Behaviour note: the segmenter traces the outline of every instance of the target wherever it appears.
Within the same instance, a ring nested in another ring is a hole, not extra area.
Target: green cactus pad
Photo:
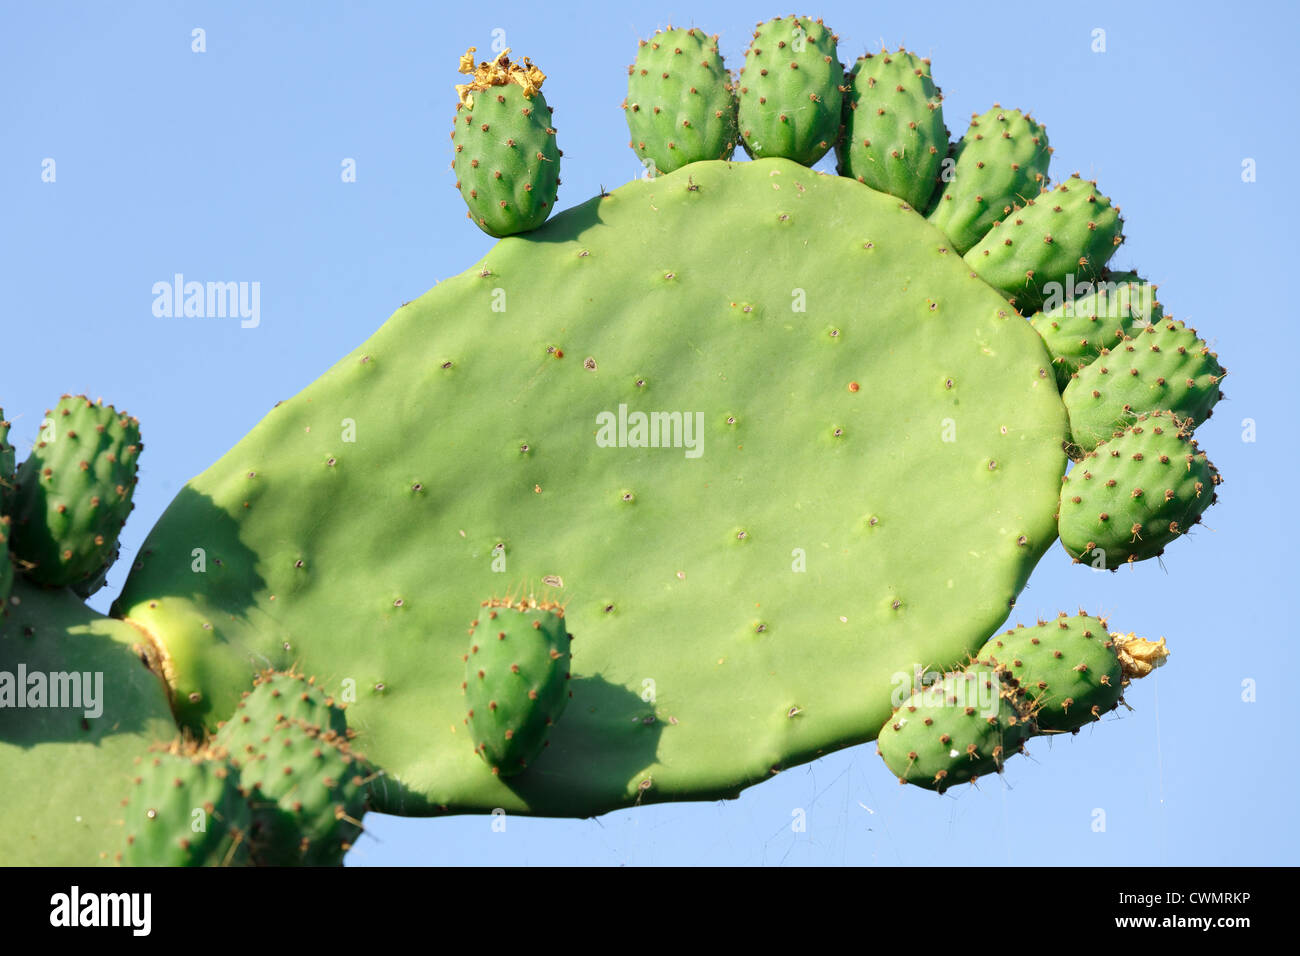
[[[294,720],[282,720],[266,728],[252,723],[229,722],[217,739],[219,743],[232,745],[231,760],[239,767],[252,810],[251,854],[255,864],[277,866],[337,866],[362,830],[361,821],[367,809],[367,785],[370,772],[362,756],[353,752],[343,735]]]
[[[844,72],[837,53],[837,37],[819,20],[790,16],[758,24],[739,76],[739,125],[743,149],[753,158],[786,158],[806,166],[811,166],[834,147],[841,133]]]
[[[158,639],[181,721],[207,727],[233,712],[252,667],[293,665],[330,682],[356,681],[347,716],[383,777],[372,786],[378,811],[420,814],[469,809],[582,816],[651,801],[724,796],[834,748],[872,739],[889,714],[892,674],[965,661],[1001,623],[1037,560],[1053,542],[1067,420],[1041,338],[953,253],[941,233],[893,197],[779,159],[739,163],[703,162],[652,180],[638,180],[559,215],[536,232],[500,241],[478,264],[410,304],[317,382],[281,404],[236,447],[181,491],[144,543],[115,610]],[[487,773],[464,726],[465,598],[531,584],[562,598],[576,643],[571,702],[534,771],[505,779]],[[206,573],[191,570],[195,546],[207,551]]]
[[[1160,322],[1164,311],[1156,296],[1157,287],[1146,282],[1133,273],[1116,273],[1083,287],[1087,292],[1073,297],[1073,289],[1066,289],[1063,301],[1058,304],[1048,301],[1045,305],[1049,311],[1035,313],[1030,322],[1043,338],[1052,357],[1059,387],[1064,391],[1076,373],[1093,362],[1106,349],[1113,349],[1137,330]]]
[[[1118,653],[1104,620],[1081,613],[1075,617],[1062,614],[1056,619],[1028,628],[1022,626],[991,638],[979,654],[980,665],[997,666],[1015,685],[1017,695],[1030,705],[1040,731],[1074,731],[1116,708],[1122,698],[1124,677]]]
[[[973,668],[945,675],[933,685],[919,689],[901,704],[881,729],[877,740],[878,752],[901,783],[909,783],[942,793],[952,786],[992,773],[1000,773],[1007,758],[1023,750],[1025,741],[1035,732],[1031,711],[1018,702],[1013,691],[1007,689],[995,668]]]
[[[457,86],[459,97],[452,137],[454,146],[452,167],[457,177],[456,185],[467,205],[469,218],[490,236],[507,236],[539,227],[553,211],[558,192],[561,152],[557,149],[552,114],[540,89],[545,76],[525,58],[522,64],[511,64],[504,49],[493,62],[473,66],[473,47],[462,58],[460,72],[472,75],[471,83]]]
[[[1062,394],[1070,417],[1073,444],[1083,451],[1089,450],[1146,412],[1171,411],[1189,432],[1206,419],[1221,396],[1219,385],[1226,373],[1206,343],[1180,321],[1163,318],[1154,324],[1134,329],[1132,335],[1106,351],[1098,359],[1080,370]]]
[[[464,654],[466,680],[461,684],[469,708],[464,723],[469,727],[476,749],[494,773],[509,777],[527,770],[547,745],[550,729],[562,714],[570,696],[570,636],[565,629],[563,608],[553,602],[494,600],[484,601],[471,625],[469,650]]]
[[[0,617],[0,675],[12,675],[13,685],[0,676],[0,756],[10,784],[0,789],[0,816],[7,822],[0,830],[0,862],[17,866],[89,866],[111,863],[113,854],[124,845],[121,800],[137,772],[134,762],[155,741],[176,735],[164,685],[141,661],[141,633],[127,623],[106,618],[79,603],[67,589],[50,590],[30,584],[20,574],[15,581],[5,617]],[[27,695],[23,708],[11,694],[24,684]],[[101,675],[97,694],[94,675]],[[83,695],[88,688],[94,701]]]
[[[844,100],[844,134],[836,148],[839,173],[904,200],[920,212],[925,210],[936,187],[937,174],[948,148],[948,133],[944,124],[940,93],[930,77],[930,62],[902,49],[894,53],[867,54],[858,60],[849,75]]]
[[[131,509],[141,442],[137,420],[82,396],[64,396],[53,411],[48,411],[37,446],[18,469],[12,507],[11,550],[29,579],[47,586],[67,586],[95,577],[116,553],[118,535]]]
[[[1119,210],[1089,182],[1076,175],[1004,216],[966,255],[966,261],[986,281],[1003,292],[1023,315],[1031,315],[1068,283],[1079,284],[1097,279],[1122,240]]]
[[[176,866],[183,867],[248,865],[251,813],[236,770],[221,754],[175,746],[140,758],[127,797],[123,800],[124,848],[115,855],[115,861],[128,866]]]
[[[1119,565],[1160,555],[1168,544],[1188,531],[1217,498],[1216,487],[1222,481],[1213,465],[1169,413],[1152,413],[1085,455],[1062,481],[1058,527],[1062,544],[1075,560],[1115,571]]]
[[[973,114],[968,131],[955,148],[946,182],[928,215],[931,222],[947,234],[958,252],[964,255],[986,235],[995,223],[1011,213],[1013,208],[1025,205],[1046,187],[1051,150],[1045,127],[1018,111],[996,105],[982,116]]]
[[[737,102],[722,57],[718,54],[717,36],[706,36],[700,29],[669,29],[641,42],[635,63],[628,67],[628,94],[623,104],[631,138],[629,145],[645,165],[662,174],[698,160],[730,160],[737,143]]]
[[[349,735],[344,707],[318,685],[315,679],[293,670],[282,672],[267,669],[254,678],[254,688],[244,693],[233,715],[218,727],[217,741],[235,754],[239,752],[231,735],[235,729],[226,730],[228,724],[247,725],[255,731],[260,728],[265,733],[282,721],[298,722],[320,731],[332,731],[347,739]]]

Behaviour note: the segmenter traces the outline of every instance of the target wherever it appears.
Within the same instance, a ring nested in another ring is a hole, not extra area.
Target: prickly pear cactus
[[[520,64],[509,61],[507,48],[493,61],[474,65],[474,47],[461,57],[460,72],[471,75],[471,82],[457,86],[458,100],[452,137],[454,148],[452,167],[457,176],[456,185],[468,207],[469,218],[491,236],[506,236],[536,228],[553,212],[559,186],[560,157],[552,114],[540,89],[546,76],[526,58]]]
[[[819,20],[790,16],[757,24],[739,76],[739,122],[742,148],[753,158],[785,158],[810,166],[834,147],[841,133],[844,78],[837,51],[837,37]]]
[[[515,601],[507,598],[484,601],[470,627],[470,647],[464,655],[466,677],[462,685],[469,707],[464,723],[469,727],[477,751],[497,775],[510,776],[523,772],[549,743],[546,735],[565,710],[570,695],[570,636],[565,629],[563,608],[554,603],[532,599]]]
[[[644,46],[628,82],[633,147],[664,173],[599,194],[552,218],[560,155],[534,66],[464,58],[454,164],[474,222],[503,240],[469,268],[412,302],[182,490],[145,541],[109,619],[83,609],[64,583],[88,591],[111,559],[112,537],[69,508],[94,550],[63,545],[69,520],[31,475],[85,495],[102,462],[134,471],[126,419],[103,421],[112,452],[66,456],[69,446],[38,447],[19,471],[12,532],[47,544],[13,550],[18,574],[0,630],[0,655],[14,666],[93,663],[123,682],[107,725],[34,715],[0,721],[0,760],[52,779],[71,766],[112,777],[143,739],[171,739],[175,722],[198,740],[216,730],[250,795],[252,862],[337,864],[368,808],[413,815],[492,810],[579,817],[655,801],[725,797],[835,748],[873,740],[898,778],[938,791],[1000,770],[1029,738],[1105,714],[1119,688],[1163,661],[1164,644],[1110,634],[1086,617],[1046,626],[1086,644],[1024,648],[987,644],[1057,535],[1075,560],[1108,567],[1155,557],[1214,501],[1219,476],[1185,431],[1217,398],[1222,368],[1191,330],[1144,303],[1154,288],[1104,269],[1122,238],[1118,207],[1077,175],[1049,189],[1047,131],[1022,113],[995,106],[950,146],[926,62],[905,51],[861,62],[846,79],[830,32],[818,21],[792,17],[759,24],[738,84],[740,139],[754,162],[727,162],[728,91],[712,37],[675,30]],[[41,819],[9,838],[31,859],[54,841],[70,859],[104,834],[103,814],[80,815],[88,787],[61,783],[44,809],[4,794],[0,813]],[[467,631],[466,611],[485,594],[532,593],[546,601],[483,606]],[[945,676],[896,700],[898,680],[928,667]],[[839,177],[806,168],[836,146],[844,125]],[[1114,318],[1097,297],[1103,283],[1127,284]],[[1089,389],[1119,355],[1131,381]],[[984,692],[986,708],[950,700],[973,687]],[[77,559],[70,573],[46,578],[65,550]],[[347,722],[361,730],[368,761],[353,752]],[[347,687],[347,718],[328,700]],[[195,546],[209,557],[201,575],[190,563]]]
[[[127,866],[221,866],[244,865],[248,862],[251,816],[245,794],[241,791],[239,772],[219,755],[177,744],[141,759],[128,796],[123,801],[124,849],[117,852],[114,860]]]
[[[17,472],[12,504],[13,529],[10,546],[30,579],[44,586],[78,585],[96,577],[116,554],[117,538],[131,508],[141,445],[138,420],[82,396],[64,396],[54,410],[48,411],[41,439]]]
[[[717,47],[717,36],[706,36],[700,29],[669,29],[641,42],[635,62],[628,67],[628,94],[623,104],[631,138],[629,144],[645,166],[666,174],[694,161],[731,159],[737,143],[737,103],[728,73]]]

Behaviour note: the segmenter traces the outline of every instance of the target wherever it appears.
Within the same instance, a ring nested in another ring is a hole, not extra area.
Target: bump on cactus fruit
[[[659,173],[669,173],[689,163],[704,160],[726,160],[732,157],[737,141],[737,105],[734,91],[717,45],[717,36],[706,36],[700,29],[668,29],[640,43],[635,63],[628,67],[628,93],[623,105],[631,138],[629,144],[645,166]]]
[[[470,728],[475,748],[496,775],[513,776],[530,767],[547,745],[550,728],[559,720],[569,699],[571,637],[564,622],[564,608],[551,601],[493,599],[484,602],[471,626],[469,650],[464,654],[465,680],[461,685],[469,708],[463,722]]]
[[[807,166],[811,166],[834,147],[841,133],[844,72],[837,53],[837,38],[820,20],[791,16],[758,23],[740,71],[738,117],[743,149],[753,158],[786,158]]]
[[[252,811],[251,852],[255,865],[288,866],[339,866],[362,829],[361,821],[367,809],[370,770],[363,756],[353,751],[344,734],[296,719],[281,719],[272,726],[231,721],[218,733],[217,742],[231,747],[231,761],[239,767]]]
[[[124,846],[114,858],[127,866],[219,866],[246,865],[249,859],[250,813],[238,772],[221,752],[175,744],[140,759],[127,796],[122,802],[124,818]]]
[[[965,255],[997,222],[1010,214],[1015,207],[1023,207],[1046,187],[1051,150],[1045,128],[1017,109],[1005,109],[997,104],[983,115],[973,114],[968,130],[953,151],[946,182],[928,215],[929,220],[948,235],[959,254]]]
[[[878,752],[901,783],[909,783],[942,793],[956,784],[975,781],[979,776],[1001,772],[1006,759],[1024,749],[1025,742],[1036,732],[1032,709],[1005,685],[996,669],[975,667],[945,675],[929,686],[918,689],[895,710],[877,737]]]
[[[454,154],[452,166],[457,178],[456,185],[468,207],[470,219],[491,236],[502,237],[538,228],[553,211],[560,183],[560,156],[551,112],[540,89],[546,76],[525,57],[522,64],[509,61],[507,48],[492,61],[474,65],[473,46],[462,56],[459,71],[472,76],[470,83],[457,85],[458,100],[453,132]]]
[[[1068,288],[1063,301],[1058,304],[1046,302],[1047,311],[1035,313],[1030,322],[1043,338],[1052,357],[1059,387],[1064,391],[1076,373],[1092,363],[1107,349],[1113,349],[1138,330],[1159,322],[1164,317],[1163,308],[1156,297],[1157,287],[1144,281],[1134,273],[1112,273],[1095,283],[1084,286],[1088,291],[1075,297]]]
[[[1062,481],[1058,530],[1062,544],[1076,561],[1117,571],[1118,565],[1159,556],[1169,543],[1189,531],[1216,499],[1221,477],[1179,421],[1166,411],[1142,416],[1133,424],[1085,455]]]
[[[987,282],[1004,293],[1022,314],[1027,316],[1040,309],[1046,300],[1071,280],[1075,285],[1096,279],[1122,241],[1120,210],[1098,191],[1095,183],[1083,180],[1077,175],[1028,201],[1025,206],[1011,209],[965,256],[967,263]]]
[[[141,445],[138,420],[81,396],[64,396],[54,410],[48,412],[40,441],[18,469],[12,507],[11,550],[30,579],[45,586],[75,585],[96,578],[116,553],[118,536],[131,509]]]
[[[839,173],[905,201],[923,213],[936,187],[938,171],[947,151],[948,132],[944,124],[940,91],[931,80],[930,61],[901,49],[894,53],[867,54],[858,60],[848,76],[844,102],[844,133],[836,148]]]
[[[1222,394],[1219,385],[1226,373],[1207,344],[1182,322],[1162,317],[1158,322],[1133,329],[1133,334],[1103,352],[1095,361],[1078,371],[1062,395],[1069,414],[1073,444],[1085,452],[1148,412],[1167,411],[1176,416],[1184,430],[1190,431],[1207,418]]]
[[[1116,708],[1122,698],[1124,677],[1117,651],[1104,621],[1081,612],[1076,617],[1062,614],[1056,619],[1027,628],[1022,626],[991,638],[979,654],[979,664],[997,667],[1016,689],[1016,694],[1032,706],[1039,731],[1074,731]]]

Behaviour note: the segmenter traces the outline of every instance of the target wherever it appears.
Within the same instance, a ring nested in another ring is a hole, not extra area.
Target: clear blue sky
[[[655,806],[584,821],[510,819],[501,834],[483,817],[407,821],[375,815],[349,863],[842,864],[1274,864],[1298,862],[1291,681],[1296,679],[1296,324],[1288,287],[1295,268],[1296,8],[1288,3],[955,4],[868,4],[825,1],[812,10],[840,33],[841,59],[900,42],[931,58],[953,134],[995,101],[1031,110],[1050,129],[1057,178],[1080,169],[1123,207],[1129,239],[1113,264],[1136,267],[1159,284],[1166,308],[1208,337],[1229,370],[1226,400],[1197,435],[1227,480],[1203,528],[1156,561],[1111,576],[1072,566],[1058,544],[1042,561],[1011,622],[1083,606],[1112,614],[1114,626],[1171,641],[1171,664],[1129,694],[1136,710],[1011,762],[1006,778],[942,797],[898,786],[868,744],[786,772],[729,803]],[[178,489],[254,426],[276,401],[293,395],[371,333],[397,306],[472,264],[491,243],[467,222],[448,167],[457,57],[471,44],[488,51],[495,30],[544,68],[564,154],[562,208],[637,175],[620,105],[637,39],[670,22],[719,32],[727,63],[737,67],[755,21],[791,11],[738,3],[275,3],[5,3],[0,4],[0,357],[0,395],[21,452],[30,447],[43,411],[64,391],[98,394],[141,418],[146,448],[124,552],[129,556]],[[175,274],[261,282],[261,324],[154,317],[152,285]],[[93,603],[104,610],[130,564],[125,556]],[[356,183],[340,181],[344,159],[356,160]],[[193,29],[205,30],[206,53],[191,51]],[[806,811],[807,832],[791,831],[794,810]],[[1257,182],[1242,182],[1246,158],[1256,161]],[[1096,28],[1105,30],[1106,52],[1092,51]],[[1243,419],[1254,420],[1256,441],[1243,441]],[[54,160],[55,182],[41,181],[45,160]],[[1105,832],[1093,830],[1096,808],[1106,811]],[[1254,681],[1256,701],[1242,701],[1245,680]]]

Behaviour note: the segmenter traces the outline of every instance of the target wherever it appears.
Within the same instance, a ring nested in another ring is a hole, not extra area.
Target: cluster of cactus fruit
[[[60,785],[39,805],[0,792],[6,819],[26,821],[0,857],[186,864],[338,864],[369,810],[416,815],[494,810],[579,817],[658,800],[722,798],[836,747],[873,740],[898,779],[937,791],[999,771],[1036,736],[1075,731],[1118,707],[1127,684],[1164,662],[1166,650],[1082,613],[995,635],[1036,563],[1058,537],[1073,561],[1112,570],[1157,556],[1200,521],[1221,480],[1192,435],[1220,398],[1224,369],[1198,333],[1166,314],[1150,282],[1107,267],[1123,239],[1118,207],[1078,175],[1052,186],[1046,128],[1020,111],[995,105],[951,143],[929,61],[905,50],[864,55],[845,70],[834,33],[820,21],[795,16],[760,23],[735,77],[704,31],[668,28],[640,44],[623,103],[632,149],[650,174],[554,217],[561,156],[540,70],[528,60],[460,58],[452,163],[471,221],[501,241],[476,265],[399,310],[377,333],[185,487],[147,538],[108,617],[79,603],[104,583],[135,488],[140,439],[136,420],[82,396],[61,399],[21,466],[0,424],[0,760]],[[50,708],[17,710],[7,673],[102,671],[112,689],[95,721]],[[122,779],[125,803],[103,811],[79,776]],[[455,413],[432,430],[413,396]],[[898,696],[896,675],[939,669]],[[544,597],[495,581],[542,581]],[[806,168],[833,152],[838,176]]]

